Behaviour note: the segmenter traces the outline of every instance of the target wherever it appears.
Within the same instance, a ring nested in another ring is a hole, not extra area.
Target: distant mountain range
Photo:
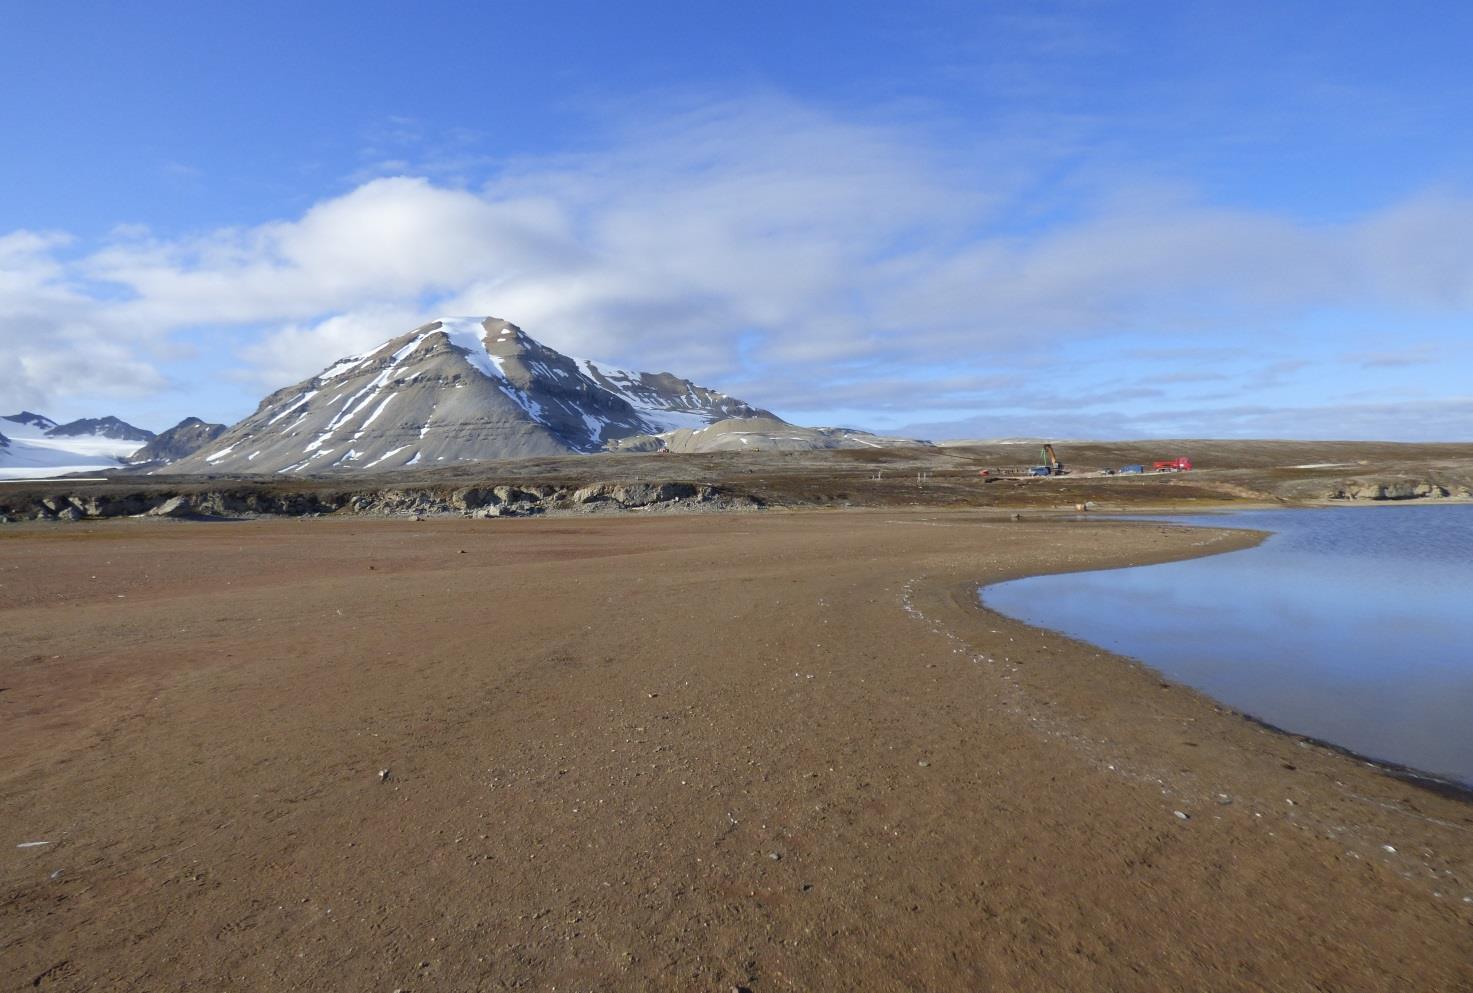
[[[229,427],[188,418],[158,436],[113,417],[79,419],[63,426],[29,410],[0,420],[0,479],[128,467],[138,471],[196,474],[321,473],[366,470],[384,471],[495,459],[616,451],[708,452],[898,446],[924,444],[850,429],[799,427],[771,412],[669,373],[632,372],[558,353],[505,320],[445,317],[389,339],[376,348],[335,362],[315,376],[267,396],[252,415]]]
[[[189,453],[188,442],[197,438],[202,445],[224,430],[224,425],[206,425],[192,417],[159,436],[114,417],[84,418],[61,425],[45,415],[29,411],[22,411],[16,414],[0,417],[0,479],[35,478],[119,468],[139,462],[154,460],[161,464]],[[181,430],[192,424],[208,430]],[[170,443],[170,439],[181,437],[187,439],[181,443]]]
[[[153,438],[153,434],[111,417],[98,419],[83,419],[61,425],[44,415],[29,411],[22,411],[17,414],[0,417],[0,478],[40,477],[105,468],[119,468],[123,458]]]

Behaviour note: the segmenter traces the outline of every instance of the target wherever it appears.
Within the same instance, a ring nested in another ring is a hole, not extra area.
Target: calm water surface
[[[1031,578],[985,587],[981,599],[993,610],[1127,654],[1244,712],[1289,730],[1322,739],[1364,754],[1473,784],[1473,504],[1429,507],[1342,508],[1159,518],[1177,522],[1246,527],[1274,532],[1256,548],[1191,561],[1108,571]]]

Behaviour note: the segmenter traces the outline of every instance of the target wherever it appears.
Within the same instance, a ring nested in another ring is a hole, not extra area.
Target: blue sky
[[[30,407],[60,418],[113,412],[156,430],[188,414],[233,422],[267,392],[441,313],[487,313],[512,319],[553,347],[638,368],[670,368],[807,423],[840,423],[933,436],[1200,436],[1473,439],[1473,74],[1466,70],[1473,6],[1449,3],[580,4],[180,3],[66,5],[0,1],[0,345],[7,357],[0,408]]]

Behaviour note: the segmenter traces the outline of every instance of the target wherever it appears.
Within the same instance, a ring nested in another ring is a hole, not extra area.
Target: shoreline
[[[1473,805],[1473,782],[1465,782],[1404,763],[1363,753],[1330,740],[1293,730],[1221,701],[1185,681],[1162,672],[1149,662],[1119,653],[1082,638],[1081,643],[1093,646],[1113,659],[1144,666],[1163,680],[1204,695],[1218,706],[1255,725],[1277,734],[1337,753],[1409,784],[1447,798]],[[1286,511],[1302,509],[1324,509],[1335,504],[1313,507],[1256,506],[1219,510],[1201,510],[1184,513],[1136,511],[1125,514],[1108,514],[1109,518],[1123,522],[1164,523],[1218,531],[1219,526],[1210,522],[1164,521],[1159,518],[1199,516],[1207,518],[1257,511]],[[1060,630],[1027,622],[991,608],[981,601],[983,593],[989,587],[1014,580],[1004,579],[977,585],[976,592],[979,607],[984,611],[1018,621],[1038,630],[1064,637],[1073,637]],[[1229,527],[1225,520],[1220,529],[1258,536],[1256,541],[1226,551],[1235,551],[1255,547],[1277,532],[1247,526]],[[1068,572],[1086,572],[1141,568],[1160,563],[1137,563],[1111,566],[1105,569],[1064,570]],[[1222,553],[1214,551],[1198,556],[1203,558]],[[1029,576],[1064,574],[1037,572]]]
[[[0,851],[0,951],[27,981],[65,962],[58,988],[490,988],[507,985],[664,989],[1138,989],[1329,984],[1346,989],[1451,988],[1473,981],[1473,966],[1456,953],[1473,919],[1473,821],[1464,802],[1412,787],[1334,751],[1264,728],[1133,661],[987,611],[977,587],[1023,575],[1182,559],[1245,543],[1241,531],[1218,529],[1210,547],[1184,526],[992,512],[900,509],[838,513],[672,514],[512,520],[261,520],[246,533],[170,520],[11,528],[0,626],[18,656],[0,663],[0,714],[14,731],[0,742],[0,817],[41,848]]]

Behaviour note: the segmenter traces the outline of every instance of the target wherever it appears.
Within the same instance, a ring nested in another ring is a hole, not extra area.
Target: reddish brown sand
[[[497,521],[118,522],[5,528],[0,548],[0,990],[732,990],[1464,990],[1473,988],[1473,806],[1417,789],[1343,755],[1262,729],[1127,661],[987,613],[974,604],[976,582],[1040,571],[1151,561],[1226,548],[1245,539],[1158,525],[1005,520],[964,513],[874,512]]]

